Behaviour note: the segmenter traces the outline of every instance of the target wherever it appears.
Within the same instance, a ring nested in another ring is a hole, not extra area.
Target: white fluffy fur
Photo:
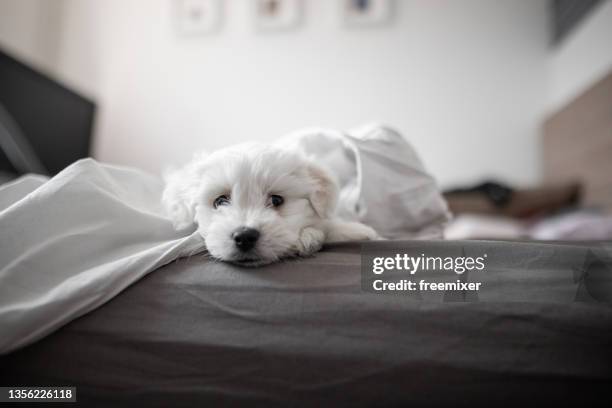
[[[374,239],[378,236],[373,229],[363,224],[343,221],[334,217],[338,189],[332,178],[324,169],[294,151],[267,145],[246,144],[223,149],[208,155],[199,155],[182,168],[167,175],[163,203],[178,229],[186,228],[196,223],[211,256],[220,260],[251,266],[267,264],[286,257],[308,255],[318,251],[325,242]],[[253,249],[245,253],[236,248],[231,234],[240,227],[256,228],[261,235]],[[231,204],[214,208],[213,202],[219,195],[228,195]],[[276,208],[269,204],[269,197],[273,194],[284,197],[284,203]]]

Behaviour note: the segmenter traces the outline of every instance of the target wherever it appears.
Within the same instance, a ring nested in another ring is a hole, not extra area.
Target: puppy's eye
[[[219,206],[228,205],[230,204],[230,200],[228,196],[224,195],[221,195],[214,200],[213,205],[213,206],[215,209],[219,207]]]
[[[284,199],[282,196],[278,195],[271,195],[269,199],[269,204],[274,207],[278,207],[282,205],[284,203]]]

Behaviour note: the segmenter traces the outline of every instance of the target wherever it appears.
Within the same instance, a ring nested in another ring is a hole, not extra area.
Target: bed
[[[0,359],[2,385],[76,385],[78,401],[93,406],[206,406],[246,404],[264,406],[316,406],[439,405],[504,406],[522,403],[604,405],[610,402],[609,389],[612,379],[612,309],[609,304],[583,298],[574,302],[584,288],[574,277],[570,258],[561,255],[590,249],[612,254],[610,243],[533,243],[493,241],[447,242],[418,243],[432,249],[443,247],[448,251],[487,252],[503,257],[489,271],[499,284],[490,287],[489,295],[501,294],[520,279],[535,279],[540,288],[550,287],[570,295],[564,299],[523,302],[509,301],[425,302],[400,295],[372,293],[362,290],[360,243],[332,244],[315,257],[255,269],[247,269],[212,261],[202,255],[179,260],[152,273],[97,310],[78,319],[43,340]],[[416,243],[394,243],[406,248]]]

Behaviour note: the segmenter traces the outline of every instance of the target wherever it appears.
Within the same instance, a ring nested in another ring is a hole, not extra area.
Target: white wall
[[[23,0],[0,0],[0,46],[15,55],[22,60],[46,72],[56,73],[59,42],[59,34],[61,30],[61,22],[63,11],[63,1]]]
[[[547,104],[547,110],[552,112],[562,107],[612,70],[612,1],[604,1],[579,24],[567,39],[554,49],[550,59],[550,85]]]
[[[436,0],[398,0],[394,22],[387,27],[360,30],[341,27],[337,0],[306,0],[304,24],[296,30],[272,34],[255,33],[251,19],[249,0],[226,1],[225,24],[218,34],[191,38],[179,36],[174,28],[171,0],[114,0],[94,1],[65,0],[57,68],[80,88],[97,96],[101,107],[96,130],[95,153],[100,160],[139,166],[157,173],[166,164],[188,158],[195,149],[212,149],[249,139],[270,140],[298,127],[315,125],[348,128],[372,119],[394,125],[411,140],[443,185],[473,181],[484,176],[497,176],[515,183],[532,183],[539,178],[538,128],[546,102],[546,88],[548,35],[546,1]]]

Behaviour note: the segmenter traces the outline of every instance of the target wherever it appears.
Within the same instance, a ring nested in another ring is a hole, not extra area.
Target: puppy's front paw
[[[328,224],[327,242],[355,241],[372,240],[377,240],[381,238],[374,229],[364,224],[356,222],[349,222],[338,220],[334,220]]]
[[[298,254],[301,256],[305,256],[310,255],[320,250],[322,246],[325,239],[325,235],[323,231],[310,227],[308,227],[303,229],[300,235],[298,246]]]

